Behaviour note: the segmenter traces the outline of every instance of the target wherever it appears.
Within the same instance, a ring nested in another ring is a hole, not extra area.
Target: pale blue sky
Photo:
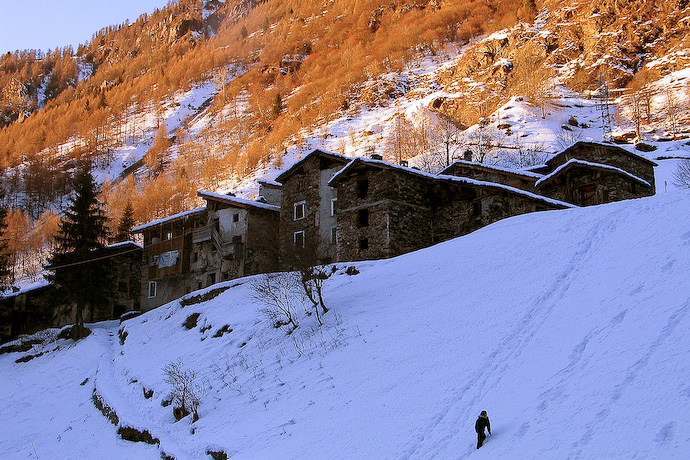
[[[97,31],[106,26],[119,24],[128,19],[133,22],[142,12],[151,13],[157,8],[165,7],[169,0],[0,0],[0,53],[26,49],[40,49],[45,51],[72,45],[76,51],[78,45],[88,42]]]

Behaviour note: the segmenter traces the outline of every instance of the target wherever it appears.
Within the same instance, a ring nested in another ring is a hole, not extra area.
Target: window
[[[235,213],[234,215],[233,213],[233,223],[235,223],[239,222],[240,218],[239,220],[239,213]]]
[[[299,232],[294,232],[293,237],[294,248],[304,248],[305,246],[305,232],[303,231],[297,231]]]
[[[155,281],[150,281],[148,287],[148,298],[155,298],[157,294],[157,282]]]
[[[472,215],[476,217],[481,215],[481,203],[478,201],[476,201],[472,203]]]
[[[360,250],[364,250],[368,249],[368,239],[366,238],[364,239],[359,240],[359,248]]]
[[[157,266],[159,261],[160,255],[156,254],[151,256],[151,260],[150,265],[153,266]]]
[[[169,240],[173,238],[173,233],[172,231],[168,231],[166,234],[166,240]]]
[[[369,225],[369,210],[367,209],[360,209],[357,214],[358,218],[358,227],[362,228],[363,227],[368,227]]]
[[[361,198],[366,198],[368,194],[368,188],[369,184],[367,179],[357,180],[357,187],[358,197]]]
[[[330,214],[331,216],[335,216],[336,209],[337,203],[337,198],[333,198],[332,200],[331,198],[331,212]]]
[[[336,244],[337,242],[337,227],[331,227],[331,244]]]
[[[299,220],[304,218],[305,216],[305,206],[306,202],[305,201],[301,201],[294,204],[294,207],[293,220]]]
[[[216,283],[216,273],[211,273],[207,275],[207,286],[210,286]]]

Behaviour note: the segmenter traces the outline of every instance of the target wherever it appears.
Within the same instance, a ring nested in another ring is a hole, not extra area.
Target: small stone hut
[[[589,142],[577,142],[550,159],[545,165],[532,171],[545,175],[535,183],[536,192],[545,196],[583,206],[600,204],[654,195],[655,189],[654,167],[656,163],[633,153],[619,146]]]

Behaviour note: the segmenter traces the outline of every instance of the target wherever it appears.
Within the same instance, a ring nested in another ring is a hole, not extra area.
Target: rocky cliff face
[[[545,2],[534,23],[519,25],[504,33],[494,34],[470,47],[458,64],[443,75],[442,83],[448,86],[462,86],[476,90],[481,87],[483,100],[497,100],[508,95],[538,90],[550,77],[558,77],[560,82],[579,91],[596,90],[602,77],[611,88],[620,88],[629,84],[640,71],[647,72],[652,80],[690,64],[690,19],[687,0],[652,2],[641,0],[604,0],[595,2],[553,1]],[[439,109],[450,113],[458,112],[467,101],[445,100],[436,102]]]

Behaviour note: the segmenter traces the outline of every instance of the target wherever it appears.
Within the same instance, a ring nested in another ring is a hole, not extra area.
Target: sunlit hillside
[[[601,99],[610,104],[610,135],[626,142],[679,139],[687,129],[687,6],[686,2],[509,0],[329,1],[181,0],[129,24],[115,25],[96,32],[90,43],[76,50],[20,51],[0,56],[0,151],[5,199],[14,233],[13,248],[22,274],[40,266],[71,188],[70,176],[79,160],[92,163],[103,187],[102,200],[113,223],[131,200],[136,220],[141,223],[198,206],[198,189],[251,191],[251,180],[280,169],[311,148],[322,146],[350,155],[379,153],[392,162],[421,156],[420,166],[432,169],[440,164],[423,158],[452,142],[454,155],[471,148],[477,160],[495,163],[520,151],[542,159],[579,135],[603,139],[601,113],[594,110]],[[533,110],[535,124],[523,131],[550,130],[550,141],[524,139],[505,117],[505,108],[519,104]],[[560,127],[573,125],[563,114],[579,105],[591,109],[570,133]]]

